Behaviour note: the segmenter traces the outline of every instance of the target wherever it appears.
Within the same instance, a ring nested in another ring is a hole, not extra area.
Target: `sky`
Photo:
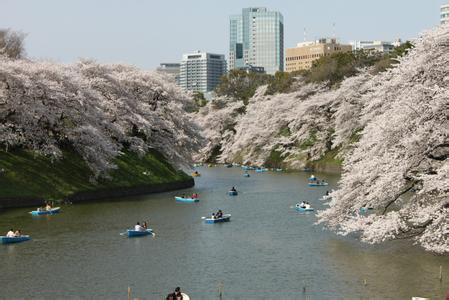
[[[440,6],[449,0],[270,0],[249,1],[245,0],[74,0],[0,0],[0,28],[8,28],[28,34],[25,41],[27,56],[34,59],[42,59],[65,63],[75,62],[80,58],[89,58],[106,63],[122,63],[131,64],[144,69],[154,69],[162,62],[179,62],[183,53],[199,50],[227,55],[229,35],[229,15],[239,14],[244,7],[264,7],[282,12],[284,19],[284,35],[285,47],[293,47],[304,40],[304,27],[309,41],[317,38],[335,36],[342,42],[354,40],[394,40],[398,38],[405,40],[416,37],[422,32],[439,24]]]

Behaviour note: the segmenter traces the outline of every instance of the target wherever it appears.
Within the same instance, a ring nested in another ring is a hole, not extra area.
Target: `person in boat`
[[[148,228],[147,222],[144,221],[142,224],[142,226],[144,229],[145,230],[149,229]]]
[[[229,190],[232,192],[236,192],[236,188],[234,186]]]
[[[14,233],[13,229],[11,229],[7,232],[6,237],[15,237],[15,233]]]
[[[306,208],[306,204],[303,200],[300,205],[300,208]]]
[[[223,217],[223,213],[222,210],[218,210],[217,214],[216,215],[217,218],[222,218]]]
[[[145,229],[141,226],[139,222],[137,222],[137,224],[135,226],[134,230],[137,231],[145,231]]]
[[[52,205],[51,207],[50,203],[47,203],[45,207],[45,210],[48,211],[52,209]]]
[[[215,213],[212,213],[211,219],[215,219],[216,217]]]
[[[16,237],[20,237],[22,235],[20,230],[16,230],[14,233],[15,238]]]
[[[315,181],[316,179],[315,175],[312,174],[309,179],[311,181]]]
[[[175,292],[175,296],[176,298],[174,299],[179,300],[183,300],[183,295],[182,295],[180,287],[176,287]]]
[[[310,203],[308,202],[306,202],[305,205],[304,209],[305,208],[306,209],[310,209],[311,207]]]

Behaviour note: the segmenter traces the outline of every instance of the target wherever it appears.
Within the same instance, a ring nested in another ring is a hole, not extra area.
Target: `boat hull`
[[[154,234],[153,233],[152,229],[148,229],[144,231],[127,230],[127,236],[130,237],[140,237],[150,235]]]
[[[309,186],[326,186],[329,184],[327,183],[308,183]]]
[[[199,199],[197,198],[187,198],[179,197],[175,197],[176,201],[183,202],[191,203],[198,202],[199,202]]]
[[[231,217],[231,215],[229,214],[225,214],[227,215],[223,215],[223,217],[218,219],[214,219],[210,218],[205,219],[205,223],[208,224],[213,224],[218,223],[229,222]]]
[[[236,191],[228,191],[228,195],[231,196],[237,196],[238,194],[238,192]]]
[[[295,209],[299,212],[309,212],[314,211],[314,208],[304,208],[302,207],[298,204],[296,204]]]
[[[1,244],[7,244],[18,243],[30,240],[31,239],[28,235],[24,235],[24,236],[15,237],[11,237],[1,236],[0,237]]]
[[[47,215],[56,214],[60,212],[60,207],[56,207],[56,208],[51,209],[47,211],[31,211],[30,213],[33,215]]]

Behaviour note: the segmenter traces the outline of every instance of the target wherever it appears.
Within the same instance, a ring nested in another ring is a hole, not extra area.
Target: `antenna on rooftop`
[[[333,26],[332,33],[333,31],[332,35],[333,33],[333,38],[336,39],[336,32],[335,27],[336,29],[336,23],[334,22],[332,26]]]

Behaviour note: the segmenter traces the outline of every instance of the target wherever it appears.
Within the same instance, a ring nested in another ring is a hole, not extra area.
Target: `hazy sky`
[[[336,35],[343,42],[356,39],[369,39],[393,40],[399,37],[405,39],[414,37],[424,30],[429,29],[439,24],[440,5],[449,2],[449,0],[275,0],[248,1],[242,0],[104,0],[0,0],[0,28],[9,28],[27,33],[26,44],[28,56],[41,59],[49,59],[61,62],[72,62],[82,57],[93,58],[101,62],[123,62],[147,69],[153,69],[161,62],[178,62],[181,58],[182,53],[199,50],[224,54],[228,53],[229,15],[240,13],[243,7],[265,6],[272,10],[279,10],[284,15],[285,47],[292,47],[303,40],[303,29],[306,28],[308,38],[313,39],[323,36],[332,36],[334,22]]]

